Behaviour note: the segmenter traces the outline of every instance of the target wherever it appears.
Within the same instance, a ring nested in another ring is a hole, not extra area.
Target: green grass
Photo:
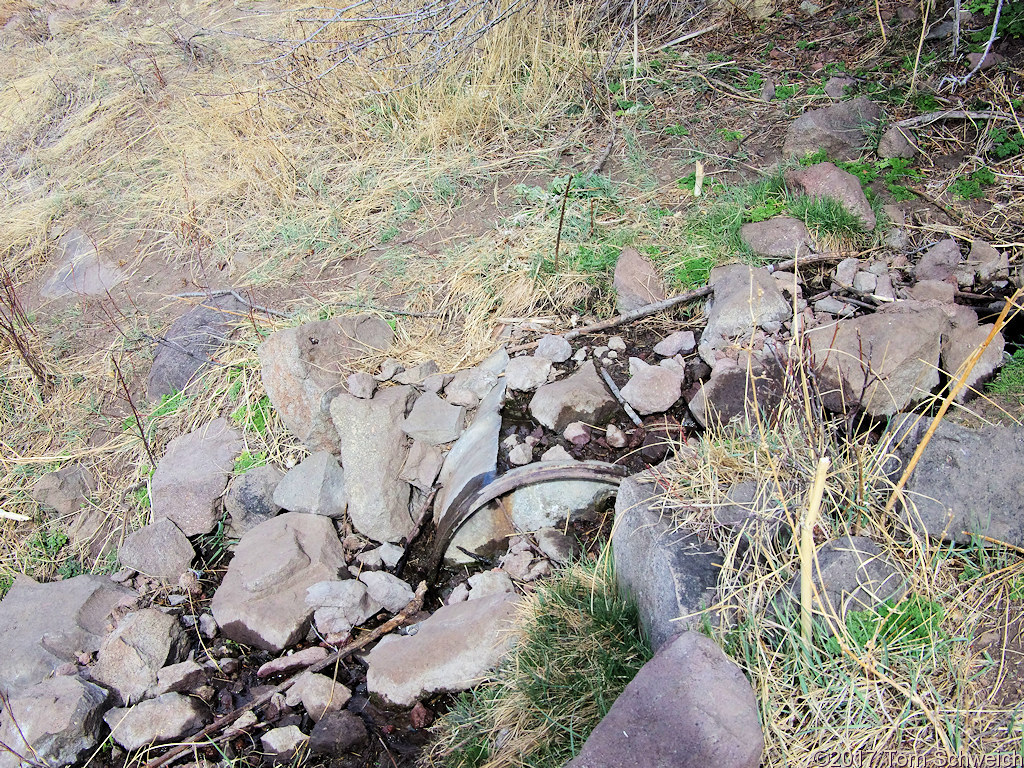
[[[849,638],[860,652],[864,652],[876,646],[886,653],[900,653],[919,658],[925,651],[946,638],[940,626],[944,615],[944,609],[939,603],[928,600],[919,595],[913,595],[897,604],[894,600],[886,601],[873,610],[847,612],[846,623]],[[835,638],[830,638],[828,649],[838,655],[841,651]]]
[[[558,768],[578,752],[584,741],[650,655],[638,631],[638,617],[635,607],[617,593],[608,554],[598,563],[588,562],[558,571],[551,579],[539,583],[535,593],[528,597],[520,639],[492,681],[459,696],[453,708],[435,726],[436,741],[429,750],[424,764],[438,768],[478,768],[482,766],[529,766],[533,768]]]
[[[848,211],[842,204],[832,198],[811,198],[802,196],[795,199],[788,208],[789,214],[803,221],[811,232],[826,237],[856,242],[862,240],[866,230],[861,217]]]
[[[1024,402],[1024,348],[1014,352],[1010,359],[1001,369],[995,379],[987,385],[987,390],[992,393],[1004,395],[1015,398],[1019,401]]]

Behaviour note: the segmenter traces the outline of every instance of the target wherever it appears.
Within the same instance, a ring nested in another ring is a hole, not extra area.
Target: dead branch
[[[914,128],[945,120],[1012,120],[1012,115],[994,110],[976,111],[952,109],[933,112],[899,121],[894,125],[901,128]]]
[[[626,413],[636,426],[643,427],[643,422],[635,411],[623,397],[620,390],[611,377],[604,365],[600,364],[598,367],[599,372],[607,385],[610,391],[623,408]]]
[[[320,661],[293,675],[287,680],[250,702],[219,718],[198,733],[183,741],[163,755],[147,763],[145,768],[158,768],[170,764],[178,757],[190,751],[213,734],[233,723],[241,716],[250,711],[255,711],[266,705],[274,695],[285,692],[295,684],[300,676],[307,672],[316,673],[341,660],[407,623],[422,607],[427,588],[426,582],[421,581],[417,587],[412,601],[390,620],[372,630]]]

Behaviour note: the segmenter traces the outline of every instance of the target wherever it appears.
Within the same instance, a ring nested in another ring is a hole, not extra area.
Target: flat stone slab
[[[324,450],[313,453],[284,475],[274,490],[273,503],[280,508],[293,512],[322,515],[333,518],[342,518],[347,510],[348,500],[344,471],[334,456]]]
[[[607,422],[620,406],[600,379],[593,361],[586,361],[572,376],[541,386],[530,401],[529,408],[534,418],[544,426],[560,433],[572,422],[581,421],[595,425],[601,425]]]
[[[195,551],[189,540],[171,520],[165,518],[150,525],[145,526],[128,535],[118,552],[122,565],[167,583],[176,584],[181,575],[189,568],[195,556]]]
[[[113,739],[126,750],[134,751],[151,744],[159,744],[178,740],[197,732],[209,719],[208,711],[201,701],[196,698],[177,693],[167,693],[131,707],[110,709],[103,718],[111,730]]]
[[[59,298],[72,295],[79,296],[90,296],[103,295],[128,277],[121,269],[106,260],[98,253],[91,237],[82,230],[72,229],[59,239],[56,248],[57,252],[55,260],[60,264],[39,292],[45,298]]]
[[[649,259],[633,247],[625,247],[621,252],[616,263],[613,280],[613,286],[616,292],[618,312],[622,313],[631,311],[666,298],[667,294],[664,283],[657,269]]]
[[[417,398],[410,413],[403,423],[402,429],[412,439],[432,445],[442,445],[456,440],[463,431],[465,419],[465,408],[447,403],[434,393],[426,392]]]
[[[754,254],[769,258],[795,258],[808,255],[814,246],[813,240],[805,224],[797,219],[782,216],[759,222],[751,222],[743,225],[740,230],[741,240]]]

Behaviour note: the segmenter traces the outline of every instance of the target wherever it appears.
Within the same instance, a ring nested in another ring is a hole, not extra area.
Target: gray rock
[[[561,363],[567,361],[572,354],[572,348],[569,342],[560,335],[546,335],[541,337],[534,353],[535,357],[547,359],[554,363]]]
[[[175,523],[185,536],[192,536],[212,531],[220,517],[218,502],[225,489],[236,458],[242,450],[240,435],[230,427],[226,419],[218,418],[201,428],[171,440],[163,457],[159,462],[151,479],[152,522],[167,518]]]
[[[111,613],[133,603],[138,597],[134,591],[114,583],[106,576],[84,575],[53,583],[38,583],[26,576],[17,575],[12,586],[0,605],[0,693],[17,694],[47,677],[62,663],[77,660],[78,654],[95,652],[110,629]]]
[[[509,463],[513,466],[523,466],[533,461],[533,446],[527,443],[518,443],[509,450],[508,457]]]
[[[877,284],[877,276],[869,272],[862,271],[857,273],[854,279],[853,288],[857,292],[865,294],[870,294],[874,292]]]
[[[353,360],[387,351],[393,343],[394,333],[386,321],[374,315],[356,315],[311,323],[273,333],[259,348],[258,353],[262,368],[262,379],[271,402],[287,427],[312,451],[325,450],[335,454],[340,453],[340,443],[328,410],[331,396],[347,378]]]
[[[746,538],[764,541],[773,537],[793,516],[792,504],[787,504],[778,498],[778,483],[770,482],[759,485],[757,481],[749,480],[735,483],[727,490],[724,503],[711,510],[717,524],[737,531]]]
[[[552,360],[537,356],[521,356],[511,359],[506,369],[506,381],[509,389],[517,391],[533,391],[547,382],[552,366]]]
[[[0,742],[11,751],[27,758],[27,764],[41,764],[58,768],[76,763],[98,745],[103,724],[102,716],[108,705],[108,693],[98,686],[74,676],[58,676],[38,683],[9,698],[0,714]],[[0,768],[18,768],[23,763],[7,749],[0,749]]]
[[[610,448],[624,448],[627,444],[627,437],[623,430],[613,423],[609,423],[606,428],[605,439]]]
[[[327,712],[313,728],[309,740],[309,748],[312,753],[338,757],[357,749],[367,742],[368,736],[366,726],[358,715],[346,710]]]
[[[866,231],[874,231],[876,224],[876,216],[868,201],[857,177],[828,162],[822,162],[811,166],[790,171],[785,174],[786,181],[799,191],[814,199],[830,198],[839,202],[846,210],[860,218]]]
[[[582,422],[573,422],[566,426],[562,436],[571,443],[577,446],[582,446],[587,444],[591,441],[592,433],[590,427],[586,424]]]
[[[540,460],[543,461],[574,461],[573,457],[568,452],[565,448],[560,445],[557,445],[550,448],[541,455]]]
[[[175,664],[183,659],[187,652],[188,640],[177,618],[150,607],[127,614],[112,633],[105,638],[98,651],[96,663],[92,670],[92,678],[114,690],[125,704],[138,703],[157,683],[159,670],[167,664]]]
[[[410,385],[420,385],[429,377],[439,372],[439,366],[434,360],[428,361],[398,373],[394,377],[394,381],[399,384]]]
[[[442,607],[418,625],[416,634],[402,636],[390,635],[383,638],[367,657],[367,686],[369,691],[398,706],[408,707],[424,696],[443,691],[459,691],[468,689],[501,661],[514,641],[513,624],[517,598],[510,595],[496,595],[486,598]]]
[[[407,441],[401,425],[414,390],[408,386],[396,386],[381,391],[371,400],[361,400],[346,394],[339,395],[332,401],[330,410],[340,438],[349,502],[348,514],[353,526],[360,533],[376,541],[397,541],[411,533],[415,523],[409,511],[410,485],[399,478],[408,453]]]
[[[715,361],[715,350],[729,346],[733,339],[748,339],[755,328],[760,327],[770,330],[777,330],[781,323],[792,315],[792,306],[784,296],[777,283],[768,272],[740,264],[729,264],[712,270],[709,282],[715,292],[706,310],[708,324],[702,335],[699,347],[701,357],[712,366]]]
[[[40,290],[40,296],[49,299],[70,296],[99,296],[104,295],[128,277],[124,272],[99,254],[90,235],[78,229],[71,229],[58,240],[51,262],[60,264]]]
[[[1006,58],[1001,54],[990,51],[987,56],[981,52],[973,52],[967,54],[968,64],[972,71],[976,68],[981,71],[994,67],[1003,62]]]
[[[614,494],[614,487],[606,483],[584,480],[560,480],[524,486],[505,497],[505,507],[516,529],[523,532],[536,531],[543,528],[564,526],[567,520],[573,521],[593,514],[597,507]]]
[[[445,397],[450,403],[471,408],[476,407],[493,388],[498,380],[498,373],[480,366],[458,371],[445,388]]]
[[[855,160],[868,143],[868,136],[875,128],[881,116],[879,108],[867,98],[859,98],[820,109],[808,111],[795,120],[790,126],[785,137],[783,154],[788,157],[801,157],[824,149],[829,156],[842,160]]]
[[[42,475],[33,486],[31,493],[32,498],[44,507],[49,507],[62,516],[69,515],[85,503],[94,490],[95,484],[91,472],[80,464],[72,464]]]
[[[200,304],[190,309],[175,321],[158,341],[151,369],[147,381],[147,393],[150,400],[158,400],[163,396],[186,391],[189,385],[211,366],[213,358],[221,345],[228,339],[232,326],[245,316],[246,307],[233,296],[228,294],[206,299]]]
[[[933,538],[965,544],[970,542],[972,534],[979,534],[1019,547],[1024,546],[1024,517],[1019,499],[1024,498],[1024,477],[1019,470],[1024,454],[1024,428],[1017,426],[989,426],[973,429],[942,420],[909,479],[904,492],[911,503],[902,514],[916,528]],[[888,437],[895,447],[895,455],[900,461],[892,476],[898,477],[918,446],[931,419],[902,415],[893,421]]]
[[[273,518],[251,530],[241,539],[225,576],[212,601],[213,614],[225,637],[277,653],[302,639],[308,631],[313,610],[304,603],[306,589],[317,582],[335,579],[346,563],[343,549],[331,520],[325,517],[298,513],[286,513]]]
[[[621,390],[622,397],[641,415],[665,412],[678,401],[681,395],[682,378],[677,371],[665,367],[647,365],[635,357],[630,361],[636,360],[641,366]]]
[[[726,424],[735,418],[752,417],[755,404],[763,413],[769,413],[780,404],[784,388],[783,371],[773,359],[762,360],[755,358],[747,365],[739,365],[731,359],[725,358],[715,364],[710,378],[689,401],[688,406],[691,413],[702,426],[706,427],[710,424]]]
[[[882,275],[877,277],[874,297],[883,301],[891,302],[896,300],[895,292],[893,288],[892,281],[889,275]]]
[[[189,540],[171,520],[165,518],[135,531],[129,535],[119,549],[119,559],[123,566],[128,567],[145,575],[176,585],[179,579],[189,568],[195,556],[195,551]]]
[[[995,281],[1005,280],[1009,279],[1009,262],[1005,251],[1000,251],[984,241],[974,240],[967,258],[961,268],[971,273],[971,281],[965,285],[987,285]]]
[[[956,286],[951,281],[937,280],[923,280],[905,289],[906,297],[918,302],[931,303],[938,302],[944,304],[952,305],[955,301]]]
[[[401,362],[392,358],[387,358],[381,365],[379,372],[374,377],[375,380],[382,383],[392,380],[396,375],[405,369]]]
[[[319,631],[325,634],[342,634],[363,623],[381,610],[383,604],[372,596],[366,583],[353,579],[320,582],[309,587],[305,599],[305,604],[315,610],[314,620]]]
[[[253,468],[232,479],[224,498],[224,507],[230,518],[230,533],[236,537],[240,537],[253,528],[280,513],[281,507],[273,501],[274,493],[284,474],[279,468],[268,464]]]
[[[279,507],[294,512],[340,518],[344,517],[348,504],[346,474],[333,455],[323,450],[310,455],[286,474],[276,486],[273,496],[273,503]]]
[[[467,599],[472,600],[481,599],[495,595],[514,593],[515,588],[510,577],[505,571],[497,568],[475,574],[467,579],[467,585],[470,591]]]
[[[463,431],[465,419],[465,408],[447,403],[434,393],[426,392],[417,398],[410,413],[402,425],[402,430],[413,439],[431,445],[439,445],[451,442],[457,439]]]
[[[444,374],[438,373],[427,377],[420,385],[422,390],[435,393],[440,395],[450,381],[454,377],[450,374]]]
[[[840,287],[849,289],[853,287],[853,282],[861,266],[861,261],[853,256],[840,261],[836,268],[834,279],[834,283]]]
[[[561,565],[569,564],[579,556],[580,549],[579,544],[573,536],[564,533],[558,529],[549,527],[538,530],[535,534],[537,545],[541,552],[554,563]]]
[[[915,269],[915,279],[919,282],[932,280],[949,282],[953,280],[962,257],[958,244],[951,238],[947,238],[928,249],[920,259]]]
[[[900,158],[910,159],[916,156],[916,140],[913,133],[896,125],[892,125],[883,132],[879,140],[877,151],[878,156],[883,159]]]
[[[692,330],[674,332],[655,345],[653,349],[655,353],[664,357],[672,357],[678,354],[687,355],[692,353],[696,348],[696,339]]]
[[[607,422],[618,408],[617,402],[600,379],[593,361],[587,361],[571,376],[545,385],[539,388],[530,401],[529,408],[534,418],[544,426],[557,432],[563,431],[568,424],[575,421],[584,421],[590,424],[598,425]]]
[[[206,682],[210,673],[208,669],[192,660],[188,660],[164,667],[157,672],[157,680],[154,693],[158,696],[169,692],[182,692],[186,693],[195,690]]]
[[[379,571],[367,571],[360,574],[359,578],[367,587],[368,594],[373,601],[380,604],[388,612],[397,613],[407,606],[414,597],[414,590],[405,582],[391,574]]]
[[[377,383],[375,378],[370,374],[361,372],[349,375],[346,380],[346,384],[348,392],[355,397],[362,399],[371,399],[376,389]]]
[[[148,700],[131,707],[110,709],[103,719],[111,730],[114,740],[127,751],[135,751],[152,744],[158,744],[176,741],[193,734],[208,722],[208,712],[202,702],[195,698],[177,693],[168,693],[154,699]]]
[[[314,722],[321,720],[325,715],[342,709],[351,697],[351,693],[347,688],[326,675],[307,672],[299,677],[286,696],[286,704],[293,707],[300,703]]]
[[[735,768],[758,768],[764,745],[755,695],[741,669],[710,639],[694,631],[687,631],[666,645],[636,675],[589,737],[577,757],[568,763],[565,768],[645,768],[652,766],[679,768],[704,768],[708,766]]]
[[[845,96],[846,88],[856,85],[856,80],[848,77],[832,76],[825,84],[824,88],[825,94],[834,100],[840,100]]]
[[[795,258],[808,255],[813,248],[813,241],[805,223],[796,219],[782,216],[763,221],[744,224],[740,230],[740,239],[756,255],[768,258]]]
[[[986,340],[993,327],[988,325],[967,324],[969,325],[955,325],[947,336],[943,339],[941,357],[943,369],[955,380],[961,368],[978,347]],[[965,380],[964,387],[957,396],[957,402],[965,402],[977,394],[977,385],[990,379],[996,370],[1001,366],[1005,345],[1005,340],[1001,332],[997,332]]]
[[[662,278],[653,263],[634,248],[627,247],[622,249],[616,263],[613,281],[613,286],[616,292],[618,312],[623,313],[631,311],[666,298],[667,294]]]
[[[261,665],[257,672],[257,677],[262,679],[278,675],[288,675],[299,670],[303,670],[312,665],[320,662],[327,658],[329,654],[326,648],[319,646],[312,646],[302,650],[271,660]]]
[[[659,491],[652,478],[642,474],[626,479],[620,486],[615,506],[615,523],[612,536],[615,575],[620,588],[636,600],[644,633],[655,651],[678,632],[696,627],[700,622],[698,612],[716,603],[716,589],[722,558],[714,548],[700,543],[696,536],[677,529],[657,506]]]
[[[870,538],[859,536],[847,536],[824,543],[817,551],[814,578],[815,593],[814,610],[828,612],[844,621],[847,611],[861,611],[875,609],[883,602],[890,599],[897,600],[907,592],[907,582],[893,563]],[[772,603],[774,611],[783,611],[787,605],[794,616],[799,612],[800,578],[798,574]]]
[[[272,765],[289,765],[299,750],[308,740],[308,736],[295,725],[275,728],[268,731],[261,736],[261,745],[264,753]]]
[[[939,381],[938,367],[942,338],[949,328],[949,322],[942,310],[934,307],[921,307],[904,302],[896,302],[871,315],[842,320],[812,329],[807,333],[812,357],[819,371],[823,400],[829,409],[841,412],[859,404],[874,416],[888,416],[928,397]],[[866,377],[865,367],[871,372]]]
[[[442,466],[444,459],[441,449],[433,445],[419,441],[414,440],[400,474],[399,478],[424,491],[429,491],[433,486]]]

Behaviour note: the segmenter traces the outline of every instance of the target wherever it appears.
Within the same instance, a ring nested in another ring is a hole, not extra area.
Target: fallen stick
[[[316,673],[337,662],[403,625],[422,608],[427,587],[425,581],[421,581],[417,587],[412,601],[390,620],[372,630],[320,661],[294,674],[287,680],[250,702],[217,719],[211,724],[196,734],[180,743],[165,754],[147,763],[145,768],[157,768],[167,765],[196,746],[201,746],[200,742],[220,730],[233,723],[245,713],[256,710],[268,703],[275,694],[283,693],[293,686],[299,677],[307,672]]]
[[[964,120],[1007,120],[1012,119],[1012,115],[995,111],[973,111],[953,109],[933,112],[898,121],[895,125],[901,128],[910,128],[919,127],[943,120],[957,119]]]
[[[599,367],[599,372],[613,395],[623,408],[626,413],[636,426],[642,427],[643,423],[636,412],[624,399],[619,388],[613,380],[605,367],[602,363]]]

